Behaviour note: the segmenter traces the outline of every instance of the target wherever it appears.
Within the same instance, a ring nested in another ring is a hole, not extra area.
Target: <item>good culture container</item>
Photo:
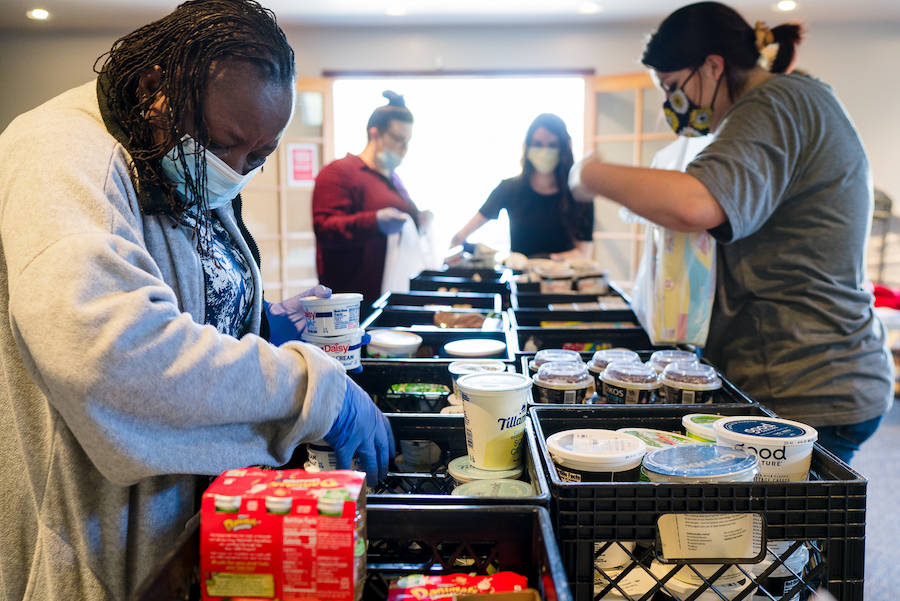
[[[533,395],[535,402],[544,403],[567,404],[583,404],[593,383],[592,379],[582,361],[574,362],[553,362],[542,364],[538,371],[533,377],[534,386]]]
[[[799,592],[789,599],[783,596],[800,582],[805,568],[809,560],[809,551],[805,546],[801,546],[781,563],[766,577],[761,576],[776,561],[773,552],[782,558],[794,541],[769,542],[770,552],[764,560],[755,564],[749,564],[741,567],[753,574],[758,583],[759,587],[752,597],[750,601],[769,601],[770,598],[781,599],[785,601],[799,601],[800,597]]]
[[[564,361],[573,362],[581,362],[582,360],[580,355],[577,351],[560,349],[544,349],[536,352],[534,357],[529,363],[529,367],[530,375],[535,375],[540,367],[543,363]]]
[[[692,576],[696,577],[690,567],[684,566],[672,577],[665,583],[664,587],[670,594],[669,596],[677,601],[684,601],[690,598],[694,601],[718,601],[734,599],[750,584],[749,580],[739,571],[736,572],[742,577],[729,583],[725,582],[725,577],[716,580],[714,584],[715,590],[707,586],[703,592],[695,596],[697,590],[705,585],[699,580],[693,583],[686,582],[681,578],[687,578],[688,571]],[[678,566],[671,564],[663,564],[657,560],[653,560],[650,569],[655,578],[661,579]],[[707,564],[707,568],[720,569],[719,565]],[[693,568],[699,568],[702,564],[693,564]]]
[[[799,422],[777,418],[749,416],[734,416],[719,420],[714,423],[717,444],[743,449],[755,455],[759,461],[759,473],[756,478],[759,481],[780,482],[804,480],[808,478],[812,452],[814,444],[817,439],[817,431],[812,427]]]
[[[339,361],[348,372],[360,367],[361,347],[364,342],[365,331],[360,329],[350,331],[345,334],[336,336],[317,336],[305,332],[302,336],[303,341],[321,348],[325,353]]]
[[[671,350],[662,350],[652,353],[648,362],[658,373],[662,373],[666,366],[671,363],[678,361],[684,361],[698,363],[699,361],[696,355],[692,352],[679,350],[669,349]]]
[[[641,363],[617,362],[611,362],[600,375],[602,386],[598,402],[606,404],[649,404],[655,402],[655,394],[659,387],[659,383],[657,374],[652,367]]]
[[[714,414],[691,413],[682,417],[682,424],[688,437],[699,442],[715,442],[715,436],[714,423],[726,416]]]
[[[486,372],[502,372],[506,371],[506,366],[501,360],[487,359],[475,360],[464,360],[451,362],[448,367],[453,385],[453,391],[455,395],[459,395],[459,391],[456,383],[458,378],[462,375],[473,373]]]
[[[474,338],[450,341],[444,345],[444,352],[448,355],[456,357],[467,357],[471,358],[488,357],[495,357],[503,355],[506,351],[506,343],[502,341],[488,338]]]
[[[367,345],[367,354],[372,357],[381,358],[405,358],[414,357],[422,342],[421,336],[411,332],[387,329],[376,329],[369,332],[370,339]]]
[[[703,403],[712,403],[715,391],[721,389],[722,383],[715,370],[712,366],[693,361],[675,361],[667,365],[660,375],[661,395],[666,403],[686,404]]]
[[[569,482],[595,482],[616,481],[635,482],[638,480],[640,464],[646,450],[645,444],[639,439],[630,435],[602,429],[573,429],[559,432],[548,437],[546,441],[547,447],[560,479]]]
[[[505,372],[501,373],[478,373],[461,376],[457,382],[463,402],[467,449],[471,465],[480,469],[495,470],[505,470],[522,465],[522,444],[529,391],[532,385],[532,379],[522,374]]]
[[[614,348],[596,351],[588,363],[588,369],[595,379],[595,387],[598,392],[602,390],[602,383],[600,380],[600,375],[610,362],[628,362],[639,363],[640,361],[638,354],[631,350]]]
[[[359,327],[360,305],[363,298],[362,294],[356,293],[337,293],[328,298],[321,298],[313,296],[301,298],[299,302],[304,312],[307,326],[305,331],[309,334],[319,336],[326,335],[331,336],[344,334]]]

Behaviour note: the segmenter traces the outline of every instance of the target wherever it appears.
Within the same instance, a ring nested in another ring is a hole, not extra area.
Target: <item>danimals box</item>
[[[203,601],[277,599],[281,601],[352,601],[360,598],[366,570],[366,550],[364,474],[352,471],[308,472],[301,470],[265,470],[249,468],[227,471],[220,475],[203,495],[201,513],[201,568]]]

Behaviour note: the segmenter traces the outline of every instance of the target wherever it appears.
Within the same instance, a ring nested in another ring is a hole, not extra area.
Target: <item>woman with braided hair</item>
[[[872,295],[863,287],[865,251],[873,198],[869,163],[856,130],[830,87],[805,75],[790,74],[801,33],[798,25],[783,25],[769,30],[760,24],[752,28],[735,10],[714,1],[685,6],[668,16],[649,39],[642,60],[651,69],[665,95],[664,112],[677,135],[716,135],[683,172],[624,167],[590,157],[572,171],[571,182],[578,197],[587,199],[599,194],[668,229],[689,232],[709,231],[718,242],[716,295],[705,353],[734,383],[780,415],[816,426],[822,444],[846,461],[872,433],[892,402],[893,364],[885,344],[884,328],[874,313]],[[761,51],[771,44],[778,44],[769,70],[759,65]]]
[[[272,13],[252,0],[190,0],[170,14],[119,39],[97,69],[97,80],[73,89],[18,117],[0,136],[0,240],[3,320],[0,326],[0,456],[3,460],[0,476],[0,599],[125,599],[170,549],[193,514],[209,475],[253,464],[286,464],[298,443],[323,440],[336,450],[340,467],[347,467],[356,453],[372,484],[385,471],[394,442],[385,418],[339,364],[316,348],[296,341],[303,323],[296,298],[272,305],[263,301],[256,246],[241,221],[239,192],[277,146],[294,109],[294,55]]]

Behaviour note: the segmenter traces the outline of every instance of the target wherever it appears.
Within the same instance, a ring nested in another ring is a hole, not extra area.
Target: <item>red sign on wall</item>
[[[313,185],[318,172],[318,146],[315,144],[303,143],[290,143],[287,147],[287,164],[288,185],[298,187],[309,187]]]

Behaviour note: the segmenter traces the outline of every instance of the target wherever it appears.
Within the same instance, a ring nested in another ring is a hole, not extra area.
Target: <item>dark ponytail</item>
[[[386,90],[381,94],[388,99],[388,104],[377,108],[371,115],[368,121],[366,128],[367,132],[374,126],[378,133],[382,133],[390,127],[390,122],[395,120],[412,124],[413,120],[412,114],[407,107],[403,96],[390,90]]]
[[[790,72],[796,59],[796,50],[803,37],[803,30],[801,26],[797,24],[783,24],[771,29],[774,43],[778,44],[778,50],[769,70],[773,73],[786,73]]]

